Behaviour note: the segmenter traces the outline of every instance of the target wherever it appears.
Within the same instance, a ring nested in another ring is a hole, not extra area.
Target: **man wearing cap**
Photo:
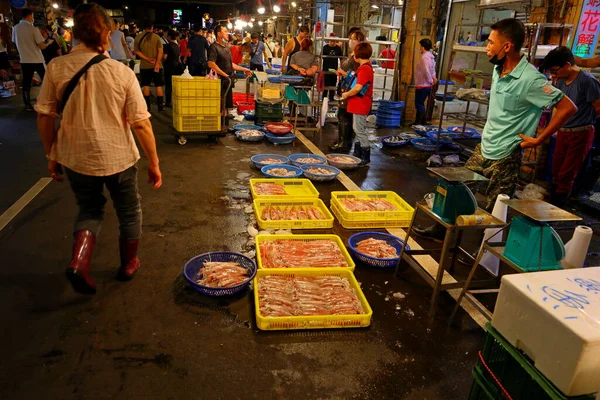
[[[491,212],[498,194],[505,194],[512,196],[517,184],[521,163],[521,148],[538,146],[563,126],[576,112],[577,108],[570,99],[548,82],[547,78],[534,68],[521,53],[521,48],[525,40],[525,26],[518,20],[510,18],[499,21],[492,25],[487,47],[487,54],[491,63],[496,66],[493,71],[488,118],[483,131],[481,144],[477,145],[473,154],[466,163],[465,167],[488,178],[487,186],[483,188],[482,193],[485,199],[482,207]],[[424,228],[418,227],[414,229],[416,234],[439,241],[443,239],[445,231],[439,224]],[[555,112],[550,122],[537,137],[533,137],[536,133],[542,110],[554,106]]]
[[[329,40],[327,44],[323,48],[323,61],[322,70],[325,74],[324,78],[326,87],[332,87],[335,89],[328,89],[323,92],[323,97],[328,96],[330,101],[333,101],[336,90],[335,87],[337,84],[337,75],[333,72],[328,71],[333,70],[337,71],[339,67],[339,61],[343,54],[342,49],[335,40]],[[337,36],[332,32],[329,38],[334,38]]]
[[[594,125],[596,119],[600,112],[600,84],[596,78],[587,71],[582,71],[575,63],[575,59],[572,52],[565,46],[550,50],[539,70],[548,72],[555,81],[555,86],[563,92],[574,102],[578,110],[558,132],[554,155],[552,159],[552,176],[551,199],[552,203],[559,207],[564,205],[570,194],[576,177],[593,144],[595,130]]]

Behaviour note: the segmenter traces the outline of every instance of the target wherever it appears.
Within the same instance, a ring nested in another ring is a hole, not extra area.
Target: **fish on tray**
[[[302,157],[304,158],[300,158],[296,159],[296,162],[304,164],[321,164],[322,162],[322,160],[316,158],[308,157]]]
[[[223,288],[232,287],[244,283],[249,277],[247,269],[240,266],[240,264],[236,262],[203,262],[203,268],[199,270],[197,283],[204,286],[216,288]]]
[[[281,159],[273,158],[265,158],[260,161],[261,164],[269,165],[270,164],[278,164],[282,163],[282,161]]]
[[[238,131],[238,134],[244,136],[256,137],[257,136],[261,136],[264,134],[260,131],[256,130],[242,130]],[[264,161],[263,162],[264,164]]]
[[[307,172],[315,174],[328,175],[333,175],[336,173],[332,171],[327,169],[315,167],[311,167],[306,169]]]
[[[265,268],[296,268],[319,267],[348,267],[348,264],[338,245],[335,241],[326,239],[311,240],[309,241],[280,239],[282,240],[271,240],[259,243],[262,266]]]
[[[267,173],[274,176],[286,177],[289,176],[295,176],[296,172],[292,170],[288,170],[284,168],[273,168],[265,171],[267,172]]]
[[[376,258],[398,258],[398,254],[396,248],[388,244],[386,241],[372,238],[368,238],[357,243],[356,250],[362,254]]]
[[[321,220],[326,218],[316,206],[298,206],[284,207],[267,205],[263,210],[261,214],[261,218],[266,221],[269,220]]]
[[[383,139],[386,143],[392,143],[392,144],[404,142],[407,140],[400,136],[390,136],[390,137]]]
[[[334,276],[298,277],[272,275],[259,278],[258,282],[259,310],[262,315],[268,317],[295,316],[326,315],[341,315],[364,314],[364,309],[349,281],[345,278]]]
[[[358,162],[354,159],[350,157],[346,156],[328,156],[328,159],[332,161],[337,163],[348,164],[357,164]]]
[[[259,195],[288,195],[283,185],[278,184],[274,183],[257,183],[253,185],[258,196]]]
[[[384,211],[394,211],[398,210],[397,206],[390,202],[386,200],[382,199],[361,199],[356,198],[352,199],[339,199],[339,201],[346,210],[350,212],[361,212]]]

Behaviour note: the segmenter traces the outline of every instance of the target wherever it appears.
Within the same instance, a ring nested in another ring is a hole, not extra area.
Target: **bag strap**
[[[81,78],[87,71],[90,67],[108,58],[103,54],[99,54],[94,57],[82,68],[78,71],[72,79],[68,83],[58,107],[58,114],[61,115],[71,95],[75,89],[79,82]]]

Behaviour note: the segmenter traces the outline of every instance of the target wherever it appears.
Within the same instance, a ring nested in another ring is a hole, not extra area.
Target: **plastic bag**
[[[455,154],[453,155],[449,155],[443,158],[443,164],[446,165],[451,166],[455,166],[459,164],[460,160],[459,156]]]
[[[211,69],[209,73],[206,75],[206,79],[210,79],[214,80],[215,79],[219,79],[218,75],[215,71]]]
[[[426,162],[428,167],[439,167],[443,165],[442,158],[438,155],[432,155]]]
[[[184,79],[193,79],[193,77],[189,72],[188,67],[186,67],[183,73],[180,77]]]
[[[523,191],[536,192],[540,193],[543,196],[548,195],[548,193],[546,189],[539,185],[533,183],[529,183],[531,184],[527,184],[524,188]]]

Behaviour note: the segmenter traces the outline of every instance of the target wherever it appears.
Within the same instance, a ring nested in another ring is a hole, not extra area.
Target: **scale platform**
[[[551,204],[541,200],[520,200],[500,200],[509,207],[537,222],[548,222],[571,221],[577,221],[582,220],[582,218],[567,211],[561,209]]]
[[[427,169],[434,174],[445,180],[449,182],[462,182],[485,181],[489,181],[489,179],[464,167],[438,167],[434,168],[428,167]]]

